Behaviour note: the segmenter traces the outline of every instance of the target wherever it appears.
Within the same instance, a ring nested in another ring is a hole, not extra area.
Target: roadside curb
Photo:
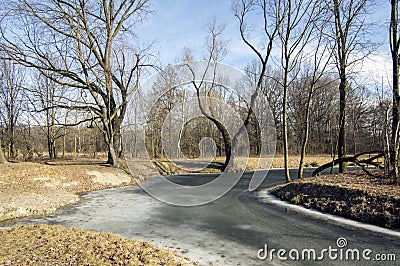
[[[254,192],[254,196],[256,200],[265,203],[270,204],[300,213],[307,215],[311,217],[333,223],[339,224],[344,227],[348,229],[353,229],[355,228],[362,229],[390,236],[399,237],[400,239],[400,230],[393,230],[385,228],[370,224],[368,224],[344,218],[343,217],[327,213],[323,213],[317,210],[313,209],[309,209],[303,206],[299,205],[292,204],[286,201],[284,201],[271,194],[270,191],[280,185],[275,186],[260,190]]]

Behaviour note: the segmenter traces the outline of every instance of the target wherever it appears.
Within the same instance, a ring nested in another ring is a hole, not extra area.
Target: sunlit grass
[[[121,237],[107,233],[97,233],[90,231],[72,228],[70,229],[57,225],[17,225],[10,228],[3,228],[0,232],[1,245],[0,246],[0,264],[9,265],[116,265],[196,265],[187,259],[166,250],[162,250],[148,243],[132,240],[126,240]]]

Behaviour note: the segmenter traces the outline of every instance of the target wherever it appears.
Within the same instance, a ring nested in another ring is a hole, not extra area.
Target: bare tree
[[[12,59],[27,67],[34,68],[52,81],[76,91],[70,94],[80,95],[79,100],[71,102],[67,105],[59,104],[57,108],[85,110],[91,113],[91,117],[86,120],[101,121],[99,127],[102,131],[108,148],[108,163],[118,167],[118,156],[121,151],[121,125],[125,116],[129,95],[137,88],[140,71],[141,51],[137,51],[128,45],[128,38],[134,36],[132,30],[149,12],[148,0],[106,0],[102,1],[86,0],[61,1],[55,0],[34,1],[24,0],[7,0],[4,6],[7,10],[6,14],[2,19],[0,47],[7,53],[6,59]],[[60,62],[56,66],[50,58],[50,54]]]
[[[367,30],[372,26],[366,22],[366,16],[368,9],[369,0],[334,0],[332,1],[326,1],[326,5],[328,12],[327,17],[331,27],[329,36],[331,37],[335,50],[335,63],[338,73],[340,81],[339,88],[340,99],[339,106],[339,124],[338,147],[338,159],[340,160],[346,156],[346,136],[345,132],[346,122],[346,94],[349,84],[349,77],[355,64],[358,63],[368,55],[369,55],[374,48],[373,42],[367,39],[369,35]],[[339,162],[339,173],[347,170],[344,162]]]
[[[62,138],[65,133],[66,124],[68,123],[67,116],[66,114],[68,110],[56,108],[59,105],[66,101],[63,99],[65,88],[59,85],[45,76],[40,74],[39,74],[34,77],[37,82],[35,88],[31,89],[32,93],[32,105],[35,113],[32,117],[36,122],[39,125],[44,129],[44,133],[47,138],[47,147],[50,160],[51,159],[57,159],[57,140]],[[59,124],[65,124],[62,128]],[[64,134],[61,133],[64,128]],[[40,114],[37,110],[42,111]],[[60,118],[64,115],[64,119]],[[44,117],[40,115],[44,114]]]
[[[235,16],[238,20],[239,26],[239,30],[242,40],[256,56],[260,63],[260,70],[258,74],[256,85],[254,91],[249,92],[251,96],[248,105],[248,110],[242,126],[235,136],[233,137],[232,144],[235,147],[240,137],[245,131],[254,116],[254,109],[256,104],[257,98],[262,91],[266,75],[267,68],[273,48],[274,42],[278,35],[278,30],[281,23],[281,19],[278,14],[282,6],[282,1],[274,1],[260,0],[256,1],[250,0],[243,0],[241,1],[234,1],[232,8]],[[261,32],[255,32],[253,27],[248,24],[249,17],[261,15],[262,27]],[[254,34],[260,34],[265,41],[261,46],[254,41]]]
[[[283,149],[285,173],[285,178],[288,183],[291,179],[288,164],[288,116],[287,112],[288,106],[288,96],[290,84],[297,78],[299,69],[298,65],[304,55],[306,46],[311,40],[313,35],[316,17],[318,13],[318,1],[302,0],[288,0],[283,2],[283,5],[278,14],[281,24],[278,30],[279,42],[281,50],[281,59],[280,61],[282,70],[283,104]]]
[[[399,114],[400,99],[399,78],[399,59],[400,39],[398,35],[398,0],[391,0],[391,9],[390,32],[390,44],[392,59],[392,91],[393,95],[392,112],[392,116],[391,135],[389,148],[390,152],[389,157],[389,175],[392,176],[394,182],[398,182],[399,176],[398,166],[399,140],[399,125],[400,121]]]
[[[307,100],[305,106],[304,119],[303,136],[301,142],[300,160],[299,165],[298,178],[303,178],[304,160],[306,155],[306,151],[309,138],[310,124],[311,109],[315,90],[322,87],[327,84],[324,82],[320,82],[323,78],[326,73],[328,65],[332,55],[333,49],[329,49],[328,43],[324,42],[324,38],[322,33],[326,25],[322,24],[315,32],[317,36],[315,43],[315,47],[312,51],[311,59],[308,65],[305,69],[305,86],[308,90]]]
[[[213,80],[209,86],[205,83],[204,76],[201,80],[200,83],[196,82],[194,72],[193,74],[193,78],[192,84],[196,90],[196,94],[199,107],[202,114],[203,115],[216,126],[222,136],[225,152],[225,161],[223,166],[223,170],[227,168],[232,156],[232,145],[230,136],[228,131],[221,121],[214,116],[212,108],[211,109],[212,104],[207,104],[203,102],[210,96],[216,96],[211,94],[215,91],[218,83],[218,78],[216,74],[217,68],[215,64],[221,61],[226,56],[226,42],[221,37],[223,31],[226,26],[217,26],[215,18],[207,27],[209,35],[206,39],[206,46],[208,54],[207,62],[208,64],[205,74],[210,68],[213,72]],[[204,88],[204,92],[203,94],[202,88]]]
[[[14,159],[17,155],[16,146],[17,132],[17,128],[18,120],[22,112],[22,101],[23,85],[25,74],[24,69],[23,69],[12,61],[3,60],[1,61],[0,92],[0,118],[6,126],[7,146],[8,155],[9,159]]]
[[[186,94],[184,90],[178,86],[180,83],[178,74],[174,68],[168,65],[164,70],[159,76],[157,80],[153,86],[154,94],[156,95],[160,95],[157,101],[158,105],[158,110],[161,111],[155,119],[158,120],[156,123],[160,123],[160,121],[168,120],[164,126],[166,126],[167,133],[167,137],[168,138],[164,139],[163,152],[167,154],[170,157],[176,157],[178,153],[176,149],[172,148],[177,145],[173,141],[177,139],[179,140],[178,136],[172,136],[173,129],[176,125],[176,117],[171,116],[170,114],[174,108],[184,100]],[[162,129],[160,124],[159,132]],[[184,112],[179,112],[183,114],[184,116]]]

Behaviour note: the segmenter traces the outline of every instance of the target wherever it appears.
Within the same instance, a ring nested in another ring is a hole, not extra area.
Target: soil
[[[400,186],[393,183],[391,179],[379,172],[374,172],[375,177],[369,176],[362,171],[332,175],[326,175],[298,180],[274,188],[270,193],[281,199],[291,203],[318,210],[323,212],[341,216],[362,222],[372,224],[391,229],[400,229]]]

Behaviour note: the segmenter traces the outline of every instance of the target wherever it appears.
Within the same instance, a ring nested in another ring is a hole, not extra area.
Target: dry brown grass
[[[5,265],[196,265],[188,259],[180,256],[169,251],[162,250],[150,244],[133,240],[126,240],[120,237],[107,233],[97,233],[90,231],[72,228],[70,229],[57,225],[17,225],[0,231],[0,238],[2,242],[0,246],[0,264]]]
[[[324,164],[329,162],[332,161],[332,157],[329,155],[325,154],[322,154],[318,155],[307,155],[304,161],[304,166],[307,167],[317,167]],[[289,168],[298,168],[299,166],[300,159],[300,155],[289,155]],[[284,168],[284,162],[283,155],[276,155],[274,158],[272,166],[274,168]]]
[[[22,163],[12,163],[0,164],[0,221],[14,218],[37,215],[51,214],[61,207],[79,201],[78,193],[120,186],[134,184],[134,180],[122,170],[99,165],[94,162],[87,164],[80,164],[83,162],[65,161],[59,161],[48,164],[24,162]]]
[[[332,159],[331,156],[324,154],[320,154],[322,155],[311,155],[306,157],[304,163],[305,167],[316,167],[329,162],[333,160]],[[273,156],[271,168],[284,168],[284,160],[283,155],[277,155]],[[289,159],[288,162],[289,168],[297,168],[299,167],[300,157],[299,155],[289,155]],[[258,162],[259,158],[255,157],[250,157],[248,160],[246,168],[248,170],[253,170],[258,168]],[[217,158],[218,163],[219,162],[223,162],[225,158]]]
[[[225,157],[216,157],[208,167],[202,168],[198,167],[199,163],[205,163],[207,160],[195,160],[185,159],[177,160],[172,163],[166,159],[157,159],[153,160],[160,173],[164,175],[195,172],[206,173],[217,173],[221,171],[219,168],[225,161]],[[279,155],[274,156],[276,157],[263,159],[261,163],[258,157],[242,158],[234,158],[239,165],[238,169],[250,170],[272,168],[284,168],[284,161],[283,156]],[[333,160],[329,155],[314,155],[305,157],[304,167],[317,167]],[[288,164],[290,168],[298,168],[299,166],[300,156],[296,155],[290,155]],[[184,166],[184,168],[180,168],[180,166]]]
[[[272,191],[273,194],[284,200],[307,207],[353,219],[359,221],[373,224],[389,228],[400,229],[400,190],[398,185],[393,184],[392,180],[375,169],[374,173],[378,177],[372,177],[367,175],[362,171],[351,172],[343,174],[326,175],[303,179],[298,179],[288,184],[279,186]]]
[[[192,261],[168,251],[159,249],[153,245],[133,240],[126,240],[120,237],[106,233],[99,234],[94,232],[77,229],[68,229],[61,226],[45,225],[16,225],[10,228],[0,228],[0,264],[9,265],[195,265]],[[56,161],[47,163],[12,163],[0,164],[0,221],[8,219],[30,216],[45,215],[53,213],[59,208],[79,201],[79,193],[113,187],[118,187],[136,183],[125,171],[100,164],[101,159],[93,159],[89,159],[77,161],[73,160]]]

